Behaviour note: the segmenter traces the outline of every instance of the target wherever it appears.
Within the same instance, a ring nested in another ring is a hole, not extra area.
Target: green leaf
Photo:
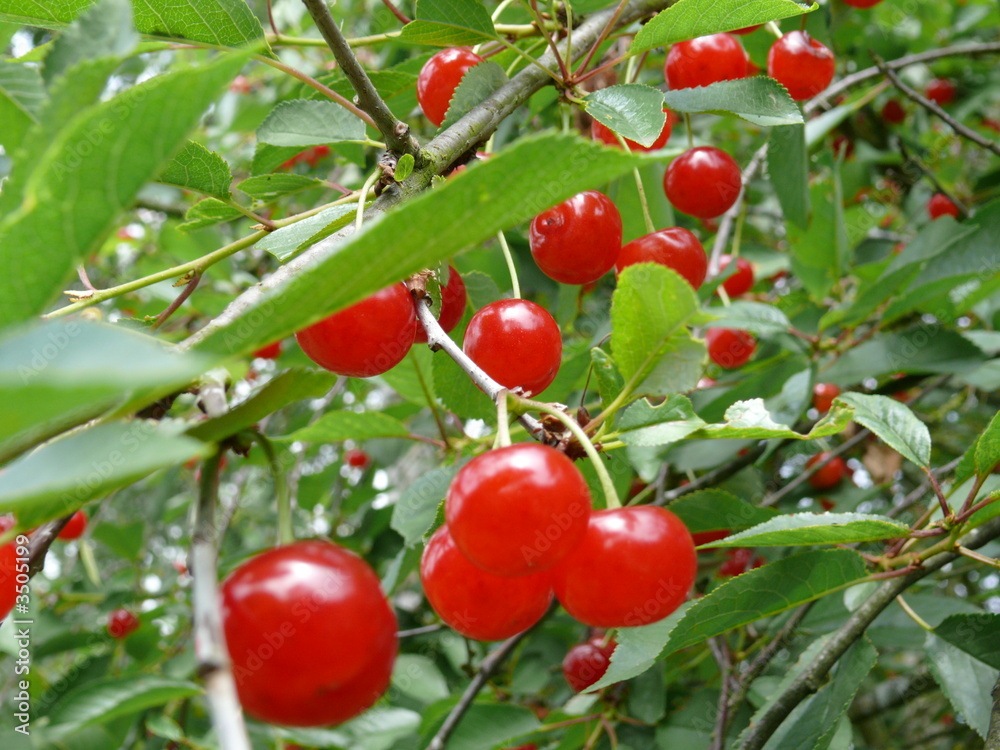
[[[793,17],[812,11],[818,7],[815,3],[811,4],[786,0],[757,0],[749,3],[744,0],[680,0],[657,15],[640,29],[630,48],[630,54],[636,54],[654,48],[692,39],[696,37],[763,24],[769,21]]]
[[[472,45],[496,38],[496,33],[489,13],[478,0],[418,0],[416,4],[415,20],[403,27],[400,39],[412,43],[446,47]]]
[[[996,648],[1000,640],[1000,615],[983,612],[975,614],[957,614],[949,616],[935,628],[934,635],[995,669],[1000,669],[1000,651]]]
[[[692,404],[686,396],[676,394],[667,397],[663,403],[654,406],[644,399],[637,401],[627,408],[617,425],[622,440],[627,444],[633,446],[656,446],[667,445],[683,439],[707,424],[695,414]]]
[[[474,384],[465,372],[447,355],[436,353],[432,360],[431,365],[436,392],[442,403],[449,411],[465,419],[481,419],[489,423],[496,423],[496,409],[490,398]]]
[[[917,418],[908,406],[887,396],[852,393],[843,394],[835,400],[854,408],[853,420],[869,429],[883,441],[918,466],[929,468],[931,451],[931,438],[927,426]]]
[[[669,510],[679,517],[692,533],[726,530],[740,529],[761,524],[774,518],[778,512],[771,508],[760,508],[725,491],[716,489],[707,489],[684,495],[669,505]]]
[[[685,325],[697,322],[700,317],[700,304],[690,284],[674,271],[658,264],[644,263],[626,267],[619,276],[611,307],[612,332],[611,343],[614,359],[633,396],[663,396],[692,389],[701,375],[706,351],[703,341],[693,339]]]
[[[437,468],[425,473],[415,482],[407,486],[394,506],[390,526],[402,536],[407,546],[412,546],[420,542],[431,527],[437,515],[438,509],[445,497],[448,487],[460,467],[456,465]]]
[[[606,148],[575,136],[548,134],[523,138],[485,162],[397,207],[337,244],[336,252],[328,252],[306,268],[264,288],[256,300],[228,324],[215,327],[198,345],[235,354],[253,349],[258,341],[280,339],[420,270],[425,269],[491,237],[500,230],[528,220],[547,207],[624,172],[647,157]],[[566,163],[578,165],[567,172]],[[253,325],[246,324],[245,318],[253,318]],[[518,195],[518,201],[508,200],[511,195]]]
[[[197,125],[203,112],[244,63],[246,54],[222,57],[205,66],[165,74],[128,89],[109,100],[81,112],[50,144],[25,185],[21,207],[0,221],[0,244],[8,250],[0,255],[0,327],[37,315],[52,301],[79,259],[96,250],[114,227],[120,213],[129,206],[144,184],[154,177],[162,163],[181,147],[188,132]]]
[[[37,115],[45,100],[45,91],[43,82],[36,66],[20,63],[0,62],[0,119],[5,125],[0,131],[0,143],[8,154],[13,154],[20,145],[27,132],[38,125]]]
[[[534,714],[528,709],[518,705],[478,703],[473,705],[465,715],[449,739],[447,745],[448,750],[483,750],[487,748],[503,747],[508,741],[537,730],[541,724]]]
[[[297,441],[330,443],[348,440],[365,440],[375,438],[405,437],[410,434],[405,425],[397,419],[381,412],[370,411],[360,412],[341,410],[326,413],[314,423],[278,439],[283,442]]]
[[[707,425],[692,434],[693,439],[711,438],[722,439],[770,439],[775,438],[805,440],[811,440],[836,434],[844,430],[851,421],[852,415],[850,409],[833,407],[824,417],[814,424],[809,433],[805,434],[796,433],[791,427],[774,422],[762,398],[737,401],[726,410],[724,423]]]
[[[450,695],[446,680],[432,659],[422,654],[403,653],[398,655],[393,666],[391,687],[422,704],[426,704],[445,699]]]
[[[290,404],[309,398],[318,398],[330,390],[336,382],[336,376],[331,373],[307,368],[292,368],[281,373],[272,379],[241,403],[221,416],[202,421],[187,431],[188,435],[203,442],[215,443],[253,425],[278,410]]]
[[[282,196],[291,194],[316,187],[324,187],[324,183],[314,178],[291,173],[280,173],[253,176],[237,184],[236,189],[259,201],[270,201]]]
[[[279,103],[273,108],[256,132],[259,141],[277,146],[302,147],[347,141],[362,143],[365,139],[365,123],[350,111],[332,101],[298,99]]]
[[[71,319],[32,324],[9,332],[0,342],[0,401],[3,405],[3,417],[0,421],[0,461],[6,460],[34,444],[102,413],[135,392],[144,392],[148,403],[191,381],[212,365],[211,359],[201,356],[179,355],[167,349],[158,340],[114,326]]]
[[[937,637],[932,633],[928,633],[925,648],[931,672],[956,713],[962,716],[968,725],[985,739],[989,728],[992,704],[991,691],[997,680],[997,670],[992,666],[985,664],[964,651]]]
[[[232,181],[229,165],[220,155],[193,141],[188,141],[182,149],[166,166],[157,178],[159,182],[197,191],[224,200],[230,199],[230,185]]]
[[[415,160],[412,154],[404,154],[398,161],[394,173],[394,180],[397,182],[402,182],[412,174],[415,162]]]
[[[9,464],[5,469],[0,494],[0,512],[13,512],[21,527],[31,527],[76,510],[89,500],[100,497],[117,488],[131,484],[159,469],[179,464],[193,457],[204,456],[209,452],[208,447],[189,438],[174,435],[165,427],[151,421],[137,420],[129,423],[107,423],[77,432],[49,443]]]
[[[1000,461],[1000,411],[994,416],[986,430],[979,436],[975,448],[975,473],[981,476],[985,476],[995,469]]]
[[[792,224],[788,226],[789,242],[793,273],[801,279],[808,292],[816,299],[823,299],[834,285],[841,280],[840,267],[841,262],[838,246],[838,233],[842,231],[842,214],[833,203],[838,200],[836,188],[828,182],[820,182],[810,187],[810,202],[813,207],[811,219],[806,229]]]
[[[785,313],[773,304],[769,304],[743,300],[734,300],[728,307],[716,308],[711,308],[710,312],[719,316],[711,322],[713,327],[735,328],[766,336],[778,333],[786,333],[791,325]]]
[[[774,615],[844,588],[866,575],[864,560],[858,553],[848,550],[823,550],[805,552],[775,561],[731,579],[694,602],[674,628],[664,649],[666,655],[763,618]]]
[[[258,242],[254,247],[267,251],[283,262],[302,250],[336,231],[345,222],[337,220],[349,221],[357,212],[357,204],[332,206],[310,217],[301,220],[270,233]]]
[[[646,147],[651,146],[658,137],[663,129],[667,117],[663,109],[663,92],[648,85],[636,84],[624,84],[610,86],[591,93],[584,98],[586,111],[594,118],[613,131]]]
[[[50,82],[76,64],[84,60],[106,57],[127,57],[135,48],[140,40],[133,24],[132,6],[129,0],[99,0],[78,18],[55,40],[45,58],[43,73],[46,81]]]
[[[767,166],[769,175],[784,216],[787,220],[803,228],[807,227],[811,208],[808,180],[808,157],[805,138],[805,125],[800,124],[773,128],[770,133],[770,138],[767,156]]]
[[[46,735],[55,738],[64,737],[88,726],[102,724],[177,700],[202,694],[202,688],[191,682],[144,674],[134,674],[127,677],[86,682],[66,695],[53,706],[48,715],[51,723],[46,729]]]
[[[466,72],[452,95],[445,118],[440,126],[440,130],[446,129],[456,122],[475,107],[483,102],[508,81],[508,77],[502,68],[496,63],[492,61],[485,61],[474,66]]]
[[[842,544],[900,538],[909,535],[909,528],[886,517],[856,513],[801,513],[779,516],[740,533],[728,537],[724,540],[711,543],[711,547],[801,546]]]
[[[721,81],[706,86],[666,91],[663,95],[666,105],[675,112],[726,114],[732,115],[761,126],[784,126],[804,123],[801,111],[782,86],[772,79],[758,76],[751,78]]]
[[[188,232],[241,218],[245,215],[233,206],[212,197],[208,197],[192,205],[185,214],[185,222],[177,226],[181,231]]]
[[[592,693],[610,685],[638,676],[652,667],[658,659],[669,639],[671,633],[690,607],[691,602],[686,602],[665,619],[645,626],[618,629],[616,634],[617,646],[612,654],[609,666],[603,677],[586,690]]]
[[[608,406],[621,391],[624,385],[624,381],[609,355],[603,350],[595,346],[591,351],[591,360],[594,375],[603,406]]]

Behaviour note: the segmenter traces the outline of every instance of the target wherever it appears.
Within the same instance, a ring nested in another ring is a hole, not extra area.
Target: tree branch
[[[75,512],[48,522],[38,528],[32,536],[29,546],[29,553],[28,557],[29,567],[28,576],[33,577],[43,568],[47,552],[58,535],[73,516]]]
[[[687,494],[718,484],[752,463],[766,451],[766,443],[762,441],[759,445],[749,450],[746,454],[739,456],[728,463],[718,467],[685,485],[663,493],[651,505],[666,505]]]
[[[165,310],[159,314],[152,325],[152,330],[160,327],[188,298],[194,292],[203,275],[199,272],[194,274],[186,284],[184,288]]]
[[[1000,750],[1000,676],[998,679],[991,693],[993,700],[990,722],[988,732],[983,750]]]

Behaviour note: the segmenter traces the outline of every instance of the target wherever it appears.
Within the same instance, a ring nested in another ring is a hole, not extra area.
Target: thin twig
[[[33,577],[43,568],[47,552],[64,527],[74,515],[75,511],[61,518],[50,521],[42,525],[32,534],[29,549],[28,559],[29,567],[28,573],[29,577]]]
[[[743,455],[737,457],[730,462],[708,472],[689,484],[662,493],[652,504],[657,505],[666,505],[687,494],[718,484],[752,463],[763,454],[766,449],[766,443],[762,442]]]
[[[202,273],[195,273],[186,284],[184,288],[165,310],[159,314],[152,325],[152,329],[157,329],[179,308],[196,289],[202,277]]]
[[[405,25],[412,21],[390,0],[382,0],[383,3],[398,20]]]
[[[404,638],[428,634],[440,631],[445,627],[439,623],[431,625],[400,631],[397,632],[397,638]]]
[[[729,700],[732,664],[728,646],[723,636],[708,639],[708,644],[719,668],[721,681],[719,697],[717,703],[717,714],[709,750],[724,750],[726,730],[729,723]]]
[[[314,78],[299,70],[276,59],[261,55],[253,59],[282,71],[323,94],[343,107],[372,127],[377,127],[373,118],[366,112],[342,95],[326,86]]]

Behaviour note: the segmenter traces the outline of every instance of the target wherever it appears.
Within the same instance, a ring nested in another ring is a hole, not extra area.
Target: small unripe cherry
[[[706,340],[709,357],[718,365],[725,369],[735,369],[740,367],[750,360],[756,350],[756,341],[751,334],[744,330],[725,328],[710,328],[706,333]]]
[[[698,147],[686,151],[671,162],[664,176],[664,188],[666,196],[673,206],[684,213],[703,219],[711,219],[722,215],[735,204],[742,187],[742,178],[740,168],[728,153],[713,147]]]

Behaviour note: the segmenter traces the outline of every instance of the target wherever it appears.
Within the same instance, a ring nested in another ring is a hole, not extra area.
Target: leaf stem
[[[634,167],[633,172],[647,233],[652,235],[656,230],[651,215],[647,198],[642,178],[638,167]],[[624,138],[616,134],[624,149],[629,150]]]
[[[365,204],[367,196],[369,192],[381,174],[380,170],[376,169],[366,180],[361,189],[358,200],[358,205],[355,222],[355,230],[360,231],[363,224]]]

